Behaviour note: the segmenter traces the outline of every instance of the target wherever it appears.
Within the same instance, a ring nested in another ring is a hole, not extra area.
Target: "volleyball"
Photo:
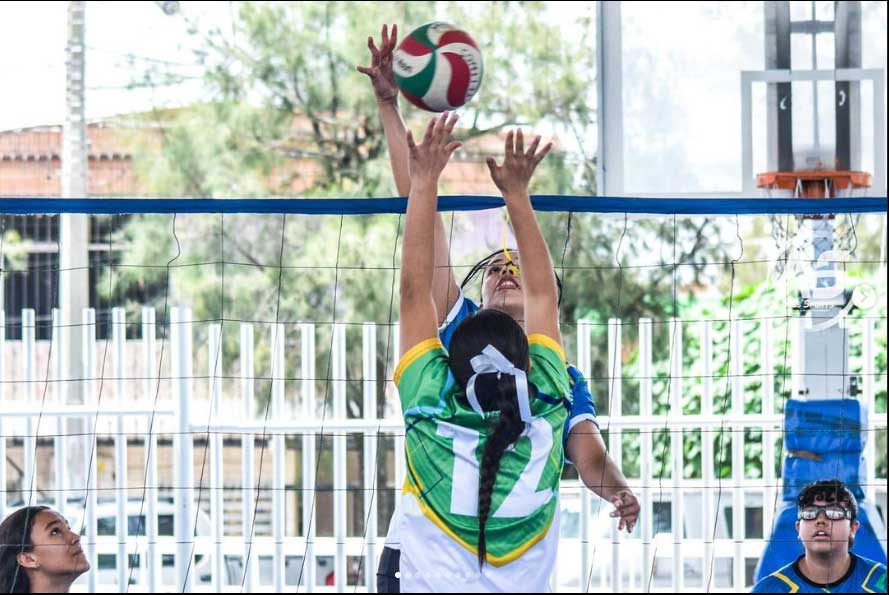
[[[468,33],[450,24],[442,22],[431,22],[417,28],[404,38],[394,53],[393,68],[396,82],[406,99],[419,108],[434,112],[453,110],[466,104],[479,90],[483,74],[483,60],[477,44]]]

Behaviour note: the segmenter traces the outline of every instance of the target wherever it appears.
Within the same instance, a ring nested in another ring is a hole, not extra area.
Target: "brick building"
[[[20,317],[22,308],[35,308],[38,322],[38,338],[44,339],[49,337],[52,305],[56,302],[59,230],[58,216],[51,215],[27,217],[4,215],[0,217],[0,234],[8,248],[3,255],[3,293],[0,297],[0,309],[5,310],[9,338],[14,339],[20,335]],[[0,131],[0,198],[57,197],[61,195],[61,178],[62,128],[59,124]],[[161,129],[142,125],[138,128],[120,119],[108,119],[90,123],[87,128],[88,164],[87,188],[89,197],[135,197],[147,195],[136,174],[136,158],[131,148],[137,145],[161,146]],[[460,150],[443,174],[442,185],[449,194],[497,194],[482,156]],[[108,218],[90,217],[90,305],[100,310],[111,305],[102,303],[96,289],[102,264],[109,261]],[[309,158],[295,159],[294,166],[302,174],[292,184],[292,196],[301,196],[322,174],[322,168]],[[492,135],[472,140],[473,150],[494,153],[502,150],[502,136]],[[12,266],[9,247],[16,241],[24,243],[26,253]],[[106,325],[100,320],[98,330],[101,337],[106,331]],[[299,121],[293,127],[299,132]]]

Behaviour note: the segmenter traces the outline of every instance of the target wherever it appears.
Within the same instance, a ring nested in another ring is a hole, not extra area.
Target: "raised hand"
[[[530,180],[536,168],[552,147],[552,143],[547,143],[541,150],[537,150],[541,139],[539,135],[535,137],[527,151],[524,150],[524,140],[522,130],[515,133],[511,131],[506,136],[503,165],[498,165],[493,157],[488,157],[486,161],[493,181],[502,192],[505,198],[516,193],[527,194]]]
[[[448,141],[458,119],[456,114],[449,114],[445,112],[439,117],[432,118],[426,128],[424,136],[420,144],[416,144],[410,131],[407,132],[407,141],[410,157],[410,172],[412,183],[418,181],[432,181],[437,183],[438,178],[453,152],[463,144],[457,141]]]
[[[368,37],[368,46],[371,56],[371,66],[357,66],[358,71],[367,75],[371,80],[376,98],[378,102],[396,101],[398,90],[395,81],[392,67],[393,53],[397,43],[397,25],[393,23],[390,36],[387,25],[383,25],[381,32],[381,43],[378,49],[372,37]]]

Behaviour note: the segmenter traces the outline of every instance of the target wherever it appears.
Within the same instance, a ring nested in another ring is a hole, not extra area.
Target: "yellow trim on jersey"
[[[863,590],[869,593],[876,593],[876,591],[871,590],[867,588],[867,584],[875,571],[879,568],[879,564],[874,564],[864,580],[861,586]]]
[[[417,501],[420,508],[424,515],[447,535],[477,557],[478,553],[478,548],[462,539],[430,508],[425,503],[420,496],[422,485],[416,486],[409,482],[406,477],[403,493],[413,494]],[[486,561],[496,567],[500,567],[516,560],[545,537],[552,524],[552,517],[543,529],[519,547],[501,556],[495,556],[490,553],[486,553]],[[410,455],[406,452],[405,459],[413,477],[417,477],[411,461]]]
[[[423,355],[436,348],[440,347],[444,349],[443,345],[438,337],[424,340],[414,346],[402,356],[396,368],[394,376],[394,382],[397,386],[400,380],[401,375],[407,367]]]
[[[534,333],[528,337],[529,344],[538,344],[553,350],[559,355],[563,363],[566,363],[566,357],[563,348],[557,341],[546,335],[538,333]]]
[[[772,576],[782,581],[788,585],[791,589],[788,593],[795,593],[799,591],[799,585],[795,583],[786,576],[781,573],[776,571]]]
[[[405,460],[407,464],[409,473],[409,477],[406,475],[403,488],[402,493],[418,493],[424,490],[422,482],[416,472],[412,463],[410,454],[405,448]],[[416,487],[412,482],[416,482]]]

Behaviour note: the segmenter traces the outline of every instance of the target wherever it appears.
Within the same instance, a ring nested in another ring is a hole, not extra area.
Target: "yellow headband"
[[[511,274],[517,278],[520,276],[519,267],[514,261],[508,247],[508,230],[510,221],[508,211],[505,213],[505,218],[503,230],[503,251],[505,259],[505,265]]]

